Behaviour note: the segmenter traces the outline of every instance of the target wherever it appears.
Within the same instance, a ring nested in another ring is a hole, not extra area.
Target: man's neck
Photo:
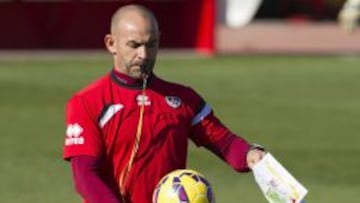
[[[125,84],[126,85],[134,86],[135,85],[139,85],[143,83],[143,79],[137,79],[130,77],[130,76],[120,72],[114,68],[114,70],[113,70],[117,79],[121,82]]]
[[[111,77],[120,85],[125,87],[139,89],[143,88],[144,83],[143,85],[144,79],[142,78],[138,78],[138,79],[130,77],[129,75],[125,74],[120,72],[114,68],[111,73]],[[147,84],[148,85],[150,84],[152,80],[154,75],[151,73],[149,74],[148,74],[146,78]]]

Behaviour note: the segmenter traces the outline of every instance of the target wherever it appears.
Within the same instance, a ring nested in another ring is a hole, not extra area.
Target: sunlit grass
[[[358,173],[360,149],[360,128],[358,122],[360,115],[360,60],[334,57],[288,57],[284,56],[234,57],[202,58],[159,58],[156,69],[156,74],[166,79],[190,85],[202,95],[214,108],[216,113],[227,126],[250,141],[265,145],[309,190],[308,202],[356,202],[357,194],[360,189],[360,177]],[[62,151],[64,135],[64,109],[65,103],[73,93],[111,69],[111,58],[81,59],[34,60],[18,61],[12,60],[0,61],[0,120],[1,124],[0,131],[2,138],[0,145],[1,160],[0,165],[1,182],[0,187],[0,202],[12,203],[67,202],[81,202],[74,191],[68,164],[62,160]],[[189,167],[200,171],[208,177],[214,187],[218,203],[235,203],[242,202],[255,203],[266,202],[255,184],[251,174],[238,174],[220,160],[204,149],[191,146],[189,157]]]

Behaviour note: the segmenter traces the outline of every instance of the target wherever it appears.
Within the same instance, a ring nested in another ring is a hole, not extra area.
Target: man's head
[[[111,33],[105,36],[105,44],[108,50],[113,56],[115,69],[133,78],[137,79],[142,78],[144,74],[148,74],[152,72],[156,59],[159,43],[159,33],[158,24],[153,14],[144,7],[136,5],[129,5],[122,7],[115,12],[112,18],[111,25]]]

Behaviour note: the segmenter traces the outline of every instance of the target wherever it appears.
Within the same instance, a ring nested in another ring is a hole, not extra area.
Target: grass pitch
[[[358,174],[360,149],[359,123],[360,111],[360,59],[339,57],[266,56],[237,57],[198,58],[159,58],[156,68],[156,73],[166,79],[190,85],[200,93],[214,108],[216,113],[227,126],[250,141],[262,144],[301,182],[310,190],[306,202],[319,203],[356,202],[360,187],[360,178]],[[62,160],[62,150],[65,130],[64,119],[64,111],[65,103],[74,92],[107,72],[111,67],[110,57],[72,59],[59,57],[54,59],[31,59],[21,60],[1,59],[0,64],[0,132],[1,136],[0,149],[1,158],[0,167],[1,180],[0,189],[0,203],[82,202],[73,189],[69,165]],[[251,174],[238,174],[217,158],[203,149],[191,146],[189,157],[189,168],[195,169],[207,176],[214,188],[218,203],[261,203],[266,201],[255,184]]]

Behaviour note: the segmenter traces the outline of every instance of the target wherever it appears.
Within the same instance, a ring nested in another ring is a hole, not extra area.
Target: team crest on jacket
[[[168,105],[173,108],[178,108],[181,104],[182,103],[180,98],[176,96],[165,96],[165,100]]]

